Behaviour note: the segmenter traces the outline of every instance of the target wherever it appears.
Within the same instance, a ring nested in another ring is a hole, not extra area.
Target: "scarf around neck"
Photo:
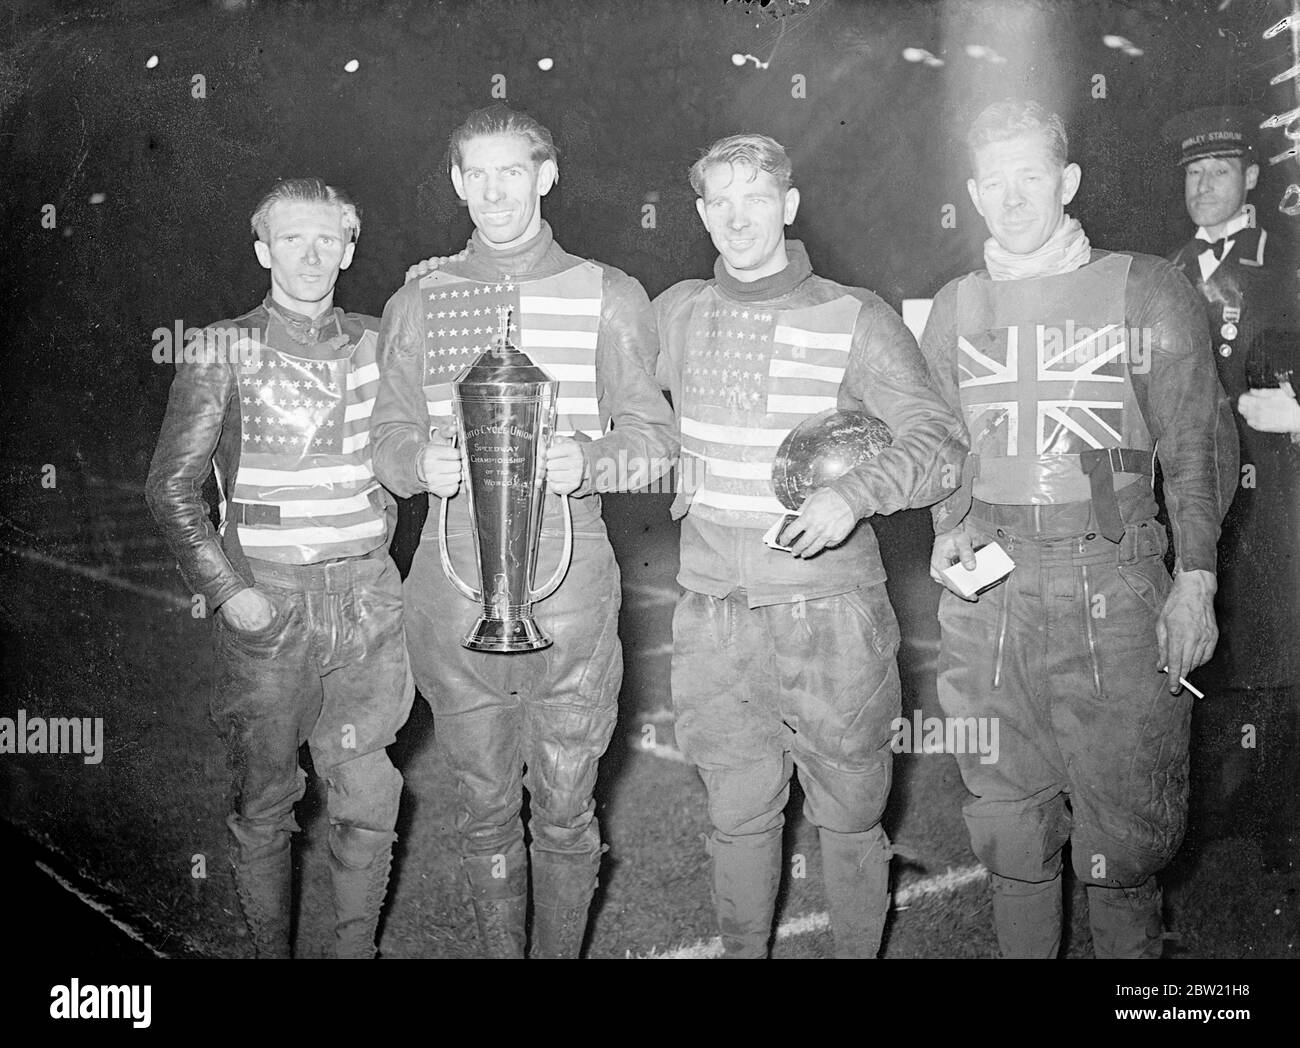
[[[778,273],[750,282],[739,281],[729,273],[721,256],[716,259],[714,270],[716,286],[734,300],[742,302],[768,301],[789,293],[811,275],[812,271],[805,247],[800,240],[787,239],[785,243],[787,265]]]
[[[987,269],[993,280],[1014,280],[1068,273],[1086,264],[1090,257],[1090,243],[1080,223],[1068,214],[1049,239],[1036,250],[1027,254],[1017,254],[1004,249],[993,236],[987,239],[984,246],[984,256]]]

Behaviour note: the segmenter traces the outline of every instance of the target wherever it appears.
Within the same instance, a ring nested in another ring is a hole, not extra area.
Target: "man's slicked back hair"
[[[977,150],[991,143],[1005,141],[1031,134],[1039,134],[1044,137],[1053,160],[1062,168],[1068,164],[1068,140],[1064,123],[1059,115],[1048,110],[1037,101],[1009,99],[992,104],[981,111],[972,123],[966,135],[966,140],[973,170]]]
[[[689,173],[690,184],[699,197],[703,197],[707,170],[713,166],[743,164],[757,171],[765,171],[775,179],[783,196],[793,183],[791,162],[783,146],[769,136],[751,133],[728,136],[715,141],[691,167]]]
[[[319,178],[280,179],[262,198],[251,215],[251,228],[256,238],[266,243],[269,236],[269,214],[274,205],[281,202],[297,202],[331,204],[339,207],[342,213],[343,227],[351,242],[355,242],[359,237],[361,225],[360,209],[345,191],[329,185]]]
[[[448,169],[462,166],[464,144],[474,138],[495,135],[517,135],[528,143],[532,162],[537,166],[548,159],[556,164],[558,181],[558,150],[549,129],[528,114],[514,110],[499,101],[471,112],[463,123],[452,132],[449,139],[447,157]]]

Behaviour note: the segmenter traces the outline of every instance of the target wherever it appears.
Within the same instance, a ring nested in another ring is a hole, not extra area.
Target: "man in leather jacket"
[[[888,903],[889,841],[881,822],[890,789],[893,735],[902,700],[896,658],[900,637],[874,532],[865,517],[929,505],[951,489],[966,453],[959,417],[935,392],[913,338],[896,313],[874,293],[816,276],[801,242],[784,238],[800,202],[785,149],[766,135],[736,135],[716,141],[690,171],[697,209],[719,252],[712,280],[689,279],[667,289],[655,302],[661,342],[660,379],[671,391],[681,429],[683,484],[671,512],[681,523],[681,596],[674,616],[672,674],[677,742],[707,784],[713,833],[707,838],[718,921],[727,957],[766,957],[782,865],[782,829],[791,776],[797,766],[809,819],[818,827],[824,880],[838,957],[874,957],[879,949]],[[788,537],[790,552],[765,546],[764,533],[786,513],[771,484],[775,452],[788,432],[808,417],[835,407],[868,412],[888,424],[893,444],[831,483],[810,493]]]
[[[262,305],[238,318],[210,325],[183,352],[146,484],[147,501],[192,590],[216,616],[216,659],[211,711],[228,747],[238,799],[229,820],[236,887],[258,957],[290,957],[292,809],[306,789],[297,749],[307,741],[315,770],[327,783],[330,871],[336,919],[335,952],[338,957],[371,957],[389,872],[402,777],[385,754],[413,701],[414,690],[404,645],[399,574],[387,551],[395,507],[371,468],[368,414],[378,387],[377,320],[332,307],[336,276],[351,263],[360,226],[357,210],[344,194],[316,178],[281,181],[263,198],[252,218],[257,257],[270,272],[271,288]],[[200,490],[214,469],[220,495],[220,527],[214,530]]]
[[[956,758],[971,796],[964,809],[974,851],[992,873],[995,924],[1003,956],[1055,957],[1061,936],[1063,846],[1070,842],[1075,873],[1085,883],[1096,957],[1159,957],[1162,947],[1161,894],[1154,877],[1180,845],[1186,819],[1190,698],[1179,682],[1214,650],[1215,543],[1237,466],[1236,436],[1207,342],[1199,301],[1189,283],[1167,262],[1151,256],[1093,250],[1079,222],[1064,213],[1082,174],[1067,158],[1064,124],[1036,103],[1005,102],[982,111],[968,134],[975,173],[967,188],[990,232],[983,270],[949,283],[936,296],[921,346],[942,394],[966,416],[972,452],[961,488],[935,506],[931,575],[950,589],[941,598],[938,699],[949,717],[998,718],[1001,758],[990,765],[970,753]],[[970,601],[942,573],[957,561],[974,571],[973,548],[998,542],[1017,564],[1008,578]],[[1158,453],[1177,557],[1173,580],[1163,565],[1166,531],[1157,523],[1151,476]]]
[[[639,283],[611,266],[574,257],[561,249],[541,214],[541,201],[559,176],[551,133],[530,117],[498,104],[475,112],[450,136],[450,176],[476,227],[463,256],[398,290],[385,307],[379,342],[393,362],[383,377],[373,416],[376,470],[381,480],[403,498],[427,491],[447,503],[449,555],[460,578],[479,583],[466,496],[459,494],[462,454],[453,444],[452,380],[492,342],[501,308],[511,309],[514,343],[559,381],[557,429],[545,457],[547,490],[536,578],[549,578],[561,554],[561,499],[571,498],[574,534],[571,566],[557,591],[534,606],[535,621],[554,644],[536,652],[497,653],[467,650],[461,643],[480,608],[455,590],[441,568],[437,528],[441,503],[435,504],[405,584],[406,628],[417,682],[434,713],[435,735],[458,783],[460,852],[485,955],[523,957],[529,876],[520,812],[526,786],[531,810],[532,957],[577,957],[603,852],[593,796],[598,764],[614,729],[623,668],[619,639],[620,575],[601,515],[600,492],[636,489],[666,471],[676,451],[670,410],[653,377],[657,345],[649,301]]]

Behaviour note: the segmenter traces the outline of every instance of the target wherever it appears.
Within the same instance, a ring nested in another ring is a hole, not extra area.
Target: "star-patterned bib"
[[[837,405],[838,391],[849,361],[853,331],[861,306],[857,299],[846,295],[815,306],[786,310],[734,302],[713,289],[699,298],[692,312],[683,372],[682,453],[703,460],[703,479],[694,496],[689,512],[728,526],[767,528],[785,509],[772,492],[771,469],[777,447],[792,428],[809,416]]]
[[[596,355],[602,300],[602,270],[586,261],[558,274],[528,281],[481,281],[438,270],[421,279],[420,288],[424,298],[425,354],[422,383],[431,426],[441,429],[452,426],[452,382],[492,343],[500,307],[511,307],[511,337],[519,348],[560,383],[556,432],[565,436],[581,432],[595,439],[603,434],[597,397]]]
[[[232,507],[240,541],[250,557],[278,562],[303,564],[363,554],[379,546],[387,536],[384,509],[371,463],[369,424],[379,381],[375,331],[367,331],[348,356],[326,360],[295,356],[252,339],[245,340],[237,373],[241,418],[241,458],[234,482]]]

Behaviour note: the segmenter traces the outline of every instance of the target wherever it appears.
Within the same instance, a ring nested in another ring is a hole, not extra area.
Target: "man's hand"
[[[569,436],[555,436],[543,453],[543,466],[548,487],[558,495],[567,495],[578,489],[584,481],[586,472],[586,460],[580,444]]]
[[[454,255],[444,256],[433,256],[415,264],[408,268],[405,280],[409,281],[423,276],[434,270],[442,268],[449,262],[463,260],[468,254],[467,248]]]
[[[459,448],[434,441],[425,445],[417,462],[417,477],[425,486],[427,491],[441,498],[450,498],[456,494],[462,482],[466,466]]]
[[[275,615],[276,608],[265,595],[256,589],[250,587],[239,591],[222,603],[219,610],[228,625],[237,630],[244,632],[257,632],[269,626]]]
[[[858,520],[844,498],[832,489],[822,488],[815,491],[807,498],[798,517],[786,530],[785,541],[791,543],[790,554],[796,557],[811,558],[826,548],[838,545],[850,534]]]
[[[971,602],[977,602],[978,596],[965,596],[944,574],[944,570],[959,561],[966,570],[974,571],[976,567],[976,560],[971,539],[960,524],[956,529],[936,535],[930,561],[930,573],[932,578],[962,599]]]
[[[1268,389],[1252,389],[1238,397],[1237,407],[1251,428],[1262,432],[1283,433],[1300,433],[1300,403],[1285,389],[1279,387]]]
[[[1179,679],[1205,663],[1213,654],[1219,636],[1212,604],[1217,586],[1216,576],[1207,570],[1179,571],[1174,577],[1174,585],[1157,621],[1158,656],[1157,671],[1167,668],[1169,693],[1175,695],[1182,689]]]

